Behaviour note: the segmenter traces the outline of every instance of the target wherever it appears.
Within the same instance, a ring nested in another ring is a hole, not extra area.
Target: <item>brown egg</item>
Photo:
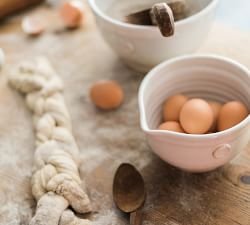
[[[177,132],[181,133],[185,133],[181,126],[178,122],[174,121],[167,121],[169,122],[165,122],[161,124],[158,128],[160,130],[165,130]]]
[[[179,95],[175,95],[169,98],[168,98],[164,104],[163,109],[163,120],[166,121],[179,121],[179,117],[182,106],[188,101],[188,97],[184,96],[185,95],[177,94]]]
[[[29,35],[35,36],[39,35],[45,30],[45,26],[44,23],[41,18],[39,18],[36,16],[26,16],[22,21],[22,28],[25,33]]]
[[[218,121],[218,131],[222,131],[230,128],[236,125],[246,118],[249,114],[247,107],[242,103],[238,101],[232,101],[223,105],[219,114]]]
[[[203,134],[207,132],[209,132],[208,131],[212,125],[214,117],[213,112],[211,108],[207,102],[201,99],[191,99],[183,105],[183,106],[180,113],[180,122],[182,127],[187,133],[194,134]]]
[[[99,81],[97,82],[91,87],[90,94],[91,99],[96,106],[102,109],[108,110],[118,108],[116,107],[120,106],[123,101],[124,97],[124,95],[123,91],[121,87],[117,82],[110,80],[105,80],[103,81]]]
[[[210,133],[215,132],[216,132],[217,126],[217,124],[219,113],[222,107],[222,104],[218,102],[212,101],[208,101],[208,103],[210,106],[213,112],[214,118],[213,124],[212,125],[209,131]]]
[[[82,2],[78,0],[72,0],[64,3],[63,4],[60,9],[60,14],[64,24],[67,28],[75,28],[79,26],[80,26],[83,21],[84,13],[84,6]]]

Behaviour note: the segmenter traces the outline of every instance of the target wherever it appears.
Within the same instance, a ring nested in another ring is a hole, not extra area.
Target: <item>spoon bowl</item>
[[[114,179],[113,186],[113,195],[114,201],[117,207],[122,211],[126,213],[130,213],[135,211],[142,206],[145,200],[145,187],[143,179],[139,172],[137,171],[135,167],[129,164],[125,163],[124,163],[119,166],[119,167],[116,172]]]

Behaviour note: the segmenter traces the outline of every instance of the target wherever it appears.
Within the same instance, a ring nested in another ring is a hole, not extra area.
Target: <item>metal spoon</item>
[[[130,164],[125,163],[120,165],[116,172],[114,179],[113,186],[113,195],[114,201],[117,207],[122,211],[126,213],[130,213],[130,225],[141,225],[141,214],[138,210],[144,203],[146,196],[145,185],[141,174],[137,171],[135,167]]]

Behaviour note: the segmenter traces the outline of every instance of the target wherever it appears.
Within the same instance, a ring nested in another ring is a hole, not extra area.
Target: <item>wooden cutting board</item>
[[[38,13],[49,21],[49,27],[45,34],[37,38],[29,38],[23,34],[20,27],[21,15],[8,21],[0,26],[0,46],[6,51],[7,61],[0,77],[0,184],[0,224],[27,225],[35,209],[35,204],[30,191],[30,184],[34,147],[34,140],[31,115],[25,106],[23,97],[7,86],[6,79],[9,69],[21,60],[43,54],[48,57],[65,82],[65,97],[73,122],[74,132],[81,150],[81,177],[86,180],[91,198],[98,213],[93,214],[91,218],[96,225],[128,225],[128,216],[121,213],[114,206],[111,195],[113,176],[116,169],[121,162],[129,162],[135,165],[144,176],[147,188],[147,199],[143,212],[143,225],[250,225],[250,146],[236,159],[222,168],[212,172],[203,174],[191,174],[183,172],[163,162],[152,153],[139,126],[139,117],[137,101],[137,91],[143,76],[134,72],[127,68],[123,64],[104,42],[98,32],[90,12],[87,15],[86,25],[79,30],[65,31],[57,21],[57,10],[41,6],[26,14]],[[234,30],[219,24],[215,24],[207,40],[199,51],[203,53],[216,53],[231,57],[250,67],[250,34]],[[126,94],[125,102],[119,110],[111,112],[98,111],[91,103],[88,96],[88,89],[93,82],[104,78],[111,78],[119,81],[122,85]]]

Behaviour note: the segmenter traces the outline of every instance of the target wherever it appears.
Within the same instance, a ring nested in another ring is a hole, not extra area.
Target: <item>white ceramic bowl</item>
[[[181,57],[165,62],[155,68],[144,78],[139,91],[139,100],[141,124],[142,129],[146,133],[149,144],[155,153],[165,161],[181,169],[192,172],[202,172],[212,170],[226,163],[235,157],[247,144],[250,138],[250,116],[234,127],[219,133],[200,135],[191,135],[159,130],[156,129],[160,123],[162,118],[162,109],[164,101],[170,96],[178,93],[182,93],[190,97],[198,97],[223,103],[232,100],[237,100],[241,101],[250,108],[250,72],[247,68],[232,60],[217,56],[196,56],[195,55]]]
[[[135,0],[131,1],[111,0],[89,0],[90,5],[95,14],[98,26],[105,40],[127,65],[136,70],[142,72],[146,72],[158,64],[167,59],[177,56],[190,53],[196,50],[207,36],[214,18],[217,6],[219,0],[186,0],[192,7],[197,9],[197,13],[187,18],[175,23],[176,28],[174,37],[165,38],[161,36],[157,27],[151,26],[144,26],[134,25],[122,22],[108,15],[108,12],[112,5],[125,2],[129,2],[128,7],[132,8],[128,12],[133,10],[133,7],[142,8],[148,5],[148,7],[157,2],[162,2],[162,0]]]

